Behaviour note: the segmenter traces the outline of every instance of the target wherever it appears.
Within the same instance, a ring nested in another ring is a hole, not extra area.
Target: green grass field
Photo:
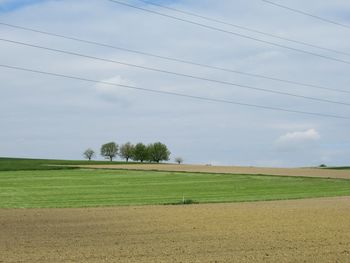
[[[111,164],[111,161],[90,161],[84,160],[80,161],[66,160],[59,160],[39,159],[35,159],[13,158],[0,158],[0,171],[11,171],[34,170],[58,170],[75,169],[77,168],[63,166],[66,165],[78,165],[91,164],[96,165]],[[127,164],[124,162],[112,162],[112,164]]]
[[[141,171],[103,170],[66,170],[4,171],[0,172],[0,208],[35,208],[68,207],[92,207],[126,205],[163,204],[181,202],[183,195],[188,199],[201,203],[271,200],[339,196],[350,195],[350,180],[295,177],[265,176],[255,175],[233,175],[167,172]]]

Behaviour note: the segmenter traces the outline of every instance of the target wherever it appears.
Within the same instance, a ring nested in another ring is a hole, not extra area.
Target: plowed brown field
[[[269,168],[251,167],[229,166],[218,166],[196,165],[184,165],[162,164],[138,164],[118,165],[80,165],[79,167],[85,168],[104,169],[124,169],[147,170],[170,171],[194,172],[217,173],[240,174],[261,174],[270,175],[293,176],[321,177],[326,178],[337,178],[350,179],[350,170],[336,170],[328,169],[306,168]]]
[[[246,203],[175,206],[156,206],[74,209],[0,209],[0,262],[205,262],[350,262],[350,197],[335,198]]]

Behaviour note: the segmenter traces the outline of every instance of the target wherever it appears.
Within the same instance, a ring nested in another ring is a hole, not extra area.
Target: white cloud
[[[281,136],[276,140],[275,144],[278,149],[287,151],[290,150],[296,150],[308,148],[312,147],[314,143],[318,141],[321,137],[319,133],[314,129],[309,129],[305,131],[302,131],[290,132]]]
[[[127,104],[127,101],[126,96],[129,92],[125,88],[116,86],[119,85],[133,86],[133,85],[132,81],[125,79],[120,76],[115,76],[115,77],[100,81],[108,83],[115,84],[117,85],[110,85],[102,83],[99,83],[95,85],[95,89],[98,95],[102,98],[106,100],[114,103],[117,102],[122,102],[123,104]]]
[[[310,129],[305,131],[299,132],[291,132],[286,134],[282,136],[278,139],[278,142],[287,143],[295,143],[311,141],[316,141],[320,139],[320,136],[318,132],[314,129]]]

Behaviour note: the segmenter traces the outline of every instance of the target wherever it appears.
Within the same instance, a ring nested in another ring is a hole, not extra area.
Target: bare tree
[[[90,162],[93,157],[94,159],[95,153],[95,152],[90,148],[88,148],[83,154],[84,158],[89,160]]]
[[[176,157],[175,160],[175,162],[179,164],[183,163],[183,161],[184,161],[182,157]]]

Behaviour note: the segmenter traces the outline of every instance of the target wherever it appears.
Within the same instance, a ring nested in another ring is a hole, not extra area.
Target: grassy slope
[[[28,208],[41,207],[77,207],[150,204],[159,204],[180,202],[184,193],[186,198],[199,202],[226,202],[287,199],[330,196],[350,195],[350,180],[291,177],[248,175],[196,174],[187,173],[142,171],[76,170],[64,170],[42,171],[6,171],[0,172],[0,208],[17,208],[24,207]]]
[[[11,171],[34,170],[53,170],[72,169],[76,169],[71,167],[65,167],[62,165],[77,165],[92,164],[96,165],[101,164],[101,165],[106,164],[112,164],[108,161],[86,161],[57,160],[33,159],[8,158],[0,158],[0,171]],[[119,164],[117,163],[126,164],[123,162],[113,162],[113,164]],[[59,166],[53,166],[57,164]]]

